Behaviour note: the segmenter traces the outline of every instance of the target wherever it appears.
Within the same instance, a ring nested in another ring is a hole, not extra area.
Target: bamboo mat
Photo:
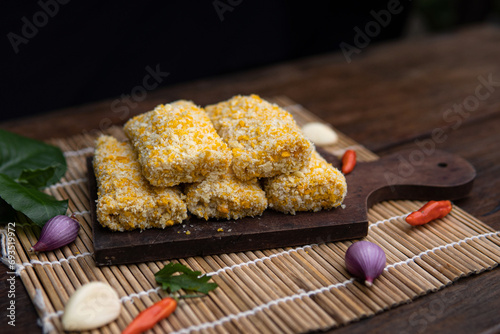
[[[406,215],[420,207],[424,203],[413,201],[388,201],[377,204],[369,210],[369,233],[365,239],[380,245],[387,254],[387,267],[370,289],[352,279],[345,269],[343,255],[352,241],[304,245],[300,247],[273,249],[200,257],[193,257],[175,260],[209,275],[220,286],[207,297],[181,301],[175,313],[155,327],[154,332],[199,333],[300,333],[337,327],[384,311],[450,285],[459,278],[494,268],[500,262],[500,234],[456,206],[446,218],[418,227],[413,227],[403,222]],[[76,288],[90,281],[104,281],[114,287],[121,298],[123,307],[120,317],[114,322],[93,333],[119,333],[142,310],[165,296],[155,282],[154,275],[166,262],[152,262],[120,266],[96,267],[92,255],[93,250],[89,198],[85,159],[92,154],[94,138],[88,135],[78,135],[70,138],[50,140],[64,150],[69,169],[60,183],[45,190],[59,199],[69,199],[69,214],[75,213],[82,226],[79,236],[75,242],[58,250],[36,254],[27,251],[37,240],[40,231],[17,222],[15,243],[17,271],[40,315],[40,322],[46,332],[62,332],[61,317],[65,304]],[[326,149],[339,156],[348,148],[356,149],[360,162],[377,159],[376,155],[339,132],[339,142]],[[282,96],[272,100],[287,108],[301,125],[318,119],[302,107]],[[121,129],[111,128],[107,132],[118,137],[123,136]],[[6,245],[5,230],[2,240],[4,256]]]

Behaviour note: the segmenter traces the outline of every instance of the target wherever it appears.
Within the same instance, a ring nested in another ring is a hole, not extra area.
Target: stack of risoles
[[[237,219],[249,216],[253,217],[261,215],[268,207],[287,214],[294,214],[298,211],[317,211],[341,206],[347,192],[347,187],[344,175],[321,157],[315,150],[313,144],[306,139],[290,114],[279,106],[268,102],[255,95],[247,96],[236,96],[226,101],[200,108],[190,101],[180,101],[158,106],[153,110],[130,119],[124,126],[124,131],[130,141],[122,142],[113,137],[104,135],[97,139],[94,160],[94,169],[98,185],[97,218],[103,226],[119,231],[157,227],[162,228],[180,223],[188,217],[188,212],[200,218]]]

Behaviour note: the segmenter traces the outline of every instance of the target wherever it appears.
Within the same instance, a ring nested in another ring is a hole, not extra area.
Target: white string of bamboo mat
[[[65,258],[61,258],[57,260],[53,261],[42,261],[34,259],[30,260],[30,262],[25,262],[21,264],[16,264],[16,274],[18,277],[23,269],[24,271],[26,267],[32,266],[37,264],[40,265],[46,265],[53,266],[57,264],[58,265],[62,265],[63,262],[68,262],[73,259],[77,259],[81,257],[90,256],[94,255],[92,254],[94,253],[87,252],[75,255],[71,255]]]
[[[41,327],[44,334],[52,332],[54,330],[54,326],[50,321],[50,319],[55,318],[61,317],[64,313],[64,311],[60,310],[56,312],[51,313],[46,310],[46,306],[43,297],[41,289],[36,289],[34,299],[33,297],[33,302],[38,309],[42,312],[43,316],[37,320],[37,324]]]
[[[274,305],[312,296],[356,282],[354,278],[351,278],[342,282],[331,284],[317,289],[288,296],[272,300],[269,302],[239,313],[225,316],[212,322],[208,322],[198,325],[191,326],[172,333],[181,334],[215,327],[229,321],[238,319],[252,315],[269,308]],[[468,241],[491,236],[500,236],[500,231],[496,231],[473,236],[469,237],[424,251],[406,260],[401,261],[388,265],[384,269],[385,272],[389,272],[389,269],[412,262],[428,254],[464,243]],[[235,265],[222,268],[214,272],[208,273],[205,275],[213,276],[229,270],[233,270],[236,267],[253,264],[277,256],[288,254],[292,252],[314,246],[314,244],[296,248],[282,252],[263,258]],[[163,289],[160,287],[150,289],[131,294],[120,298],[120,302],[131,301],[135,298],[153,293],[158,293]],[[44,322],[48,319],[64,315],[62,311],[46,314],[42,320]]]
[[[82,211],[76,211],[72,213],[73,214],[76,216],[81,216],[92,213],[88,210],[84,210]],[[70,215],[72,214],[68,214],[68,216],[72,216]]]
[[[82,156],[90,154],[94,152],[94,147],[87,147],[77,150],[69,151],[65,151],[63,156],[68,157],[73,157]]]
[[[44,189],[54,189],[62,187],[70,186],[81,183],[86,183],[88,180],[88,178],[84,177],[82,178],[81,178],[74,180],[67,181],[56,183]]]
[[[251,315],[269,308],[280,303],[308,297],[346,285],[356,281],[352,278],[342,282],[336,283],[313,290],[292,295],[276,299],[248,310],[235,314],[231,314],[212,322],[189,327],[181,330],[175,333],[187,333],[196,330],[201,330],[214,327],[222,324],[228,321],[234,320]],[[410,258],[386,266],[384,270],[388,272],[390,268],[394,268],[400,265],[408,264],[422,257],[438,250],[442,250],[462,244],[472,240],[494,236],[500,236],[500,231],[496,231],[468,237],[443,245],[437,246],[431,249],[426,250]],[[306,246],[296,247],[291,249],[253,260],[221,268],[217,271],[206,273],[207,276],[214,276],[244,266],[248,266],[274,258],[316,246],[317,244],[304,245]],[[25,269],[26,266],[32,266],[35,264],[52,266],[64,262],[69,262],[69,260],[91,255],[93,254],[88,252],[53,261],[46,261],[32,260],[28,263],[17,264],[19,272]],[[161,286],[147,290],[140,291],[120,298],[122,303],[153,293],[159,293],[161,290]],[[374,227],[392,220],[406,217],[407,214],[380,220],[371,224],[370,227]],[[62,316],[62,311],[45,314],[42,320],[44,324],[51,318]],[[4,261],[5,254],[3,244],[2,247],[2,261]],[[38,304],[42,302],[38,300]],[[4,240],[2,239],[2,245]]]

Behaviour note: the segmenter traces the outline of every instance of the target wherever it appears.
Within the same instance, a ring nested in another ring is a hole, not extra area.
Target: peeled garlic
[[[95,329],[105,325],[113,321],[119,316],[121,309],[121,304],[117,292],[108,284],[101,282],[92,282],[84,285],[77,289],[67,302],[62,319],[62,324],[65,331],[79,331]]]
[[[302,129],[304,136],[310,140],[315,144],[319,146],[324,145],[330,145],[336,143],[338,140],[338,136],[336,132],[332,128],[327,125],[323,123],[317,122],[313,122],[303,125]]]

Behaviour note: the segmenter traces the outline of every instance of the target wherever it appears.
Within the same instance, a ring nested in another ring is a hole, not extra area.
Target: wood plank
[[[2,333],[8,334],[13,333],[23,333],[21,332],[32,333],[41,332],[39,327],[37,325],[38,316],[35,310],[35,308],[22,282],[19,278],[15,278],[15,287],[13,293],[9,281],[14,276],[5,265],[0,265],[0,297],[0,307],[2,311]],[[11,319],[7,317],[8,313],[6,308],[11,307],[11,301],[15,301],[15,323],[15,327],[7,324]],[[9,296],[12,293],[14,295]]]

